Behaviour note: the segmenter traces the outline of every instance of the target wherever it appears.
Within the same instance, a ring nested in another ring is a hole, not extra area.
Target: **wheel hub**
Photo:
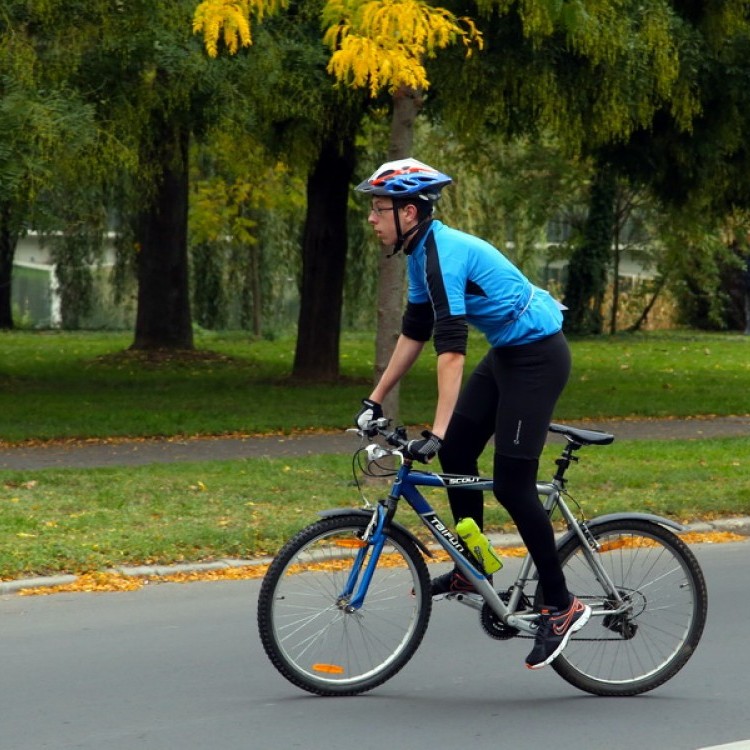
[[[644,594],[639,591],[627,591],[621,590],[619,593],[625,601],[629,604],[627,611],[616,614],[606,615],[602,621],[603,626],[613,632],[621,636],[625,640],[630,640],[636,636],[638,629],[638,624],[635,620],[639,614],[645,611],[648,603]],[[618,607],[616,602],[612,601],[608,603],[613,609]]]

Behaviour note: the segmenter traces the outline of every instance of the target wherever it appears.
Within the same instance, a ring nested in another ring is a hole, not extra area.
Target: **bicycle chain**
[[[480,613],[480,624],[487,635],[496,640],[508,640],[514,637],[525,639],[534,639],[534,635],[523,634],[517,629],[505,624],[485,602]],[[633,623],[618,625],[615,621],[605,627],[621,635],[613,637],[596,637],[588,638],[577,635],[575,641],[598,642],[620,641],[632,639],[637,632],[637,624]],[[498,592],[498,595],[507,606],[510,598],[510,592]],[[523,603],[524,608],[530,606],[528,600]]]

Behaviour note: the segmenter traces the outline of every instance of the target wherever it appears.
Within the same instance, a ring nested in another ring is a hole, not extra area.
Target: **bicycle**
[[[357,469],[374,476],[394,476],[389,494],[373,506],[366,499],[364,508],[324,510],[319,520],[300,531],[284,545],[267,570],[259,593],[258,624],[262,644],[274,667],[292,684],[317,695],[338,696],[361,694],[380,685],[398,673],[416,652],[426,632],[431,612],[430,576],[424,558],[434,556],[426,544],[393,518],[403,498],[421,520],[433,538],[474,585],[477,592],[445,595],[478,611],[483,631],[493,638],[534,637],[540,604],[533,561],[527,553],[515,580],[506,590],[496,591],[481,566],[417,488],[421,487],[492,489],[492,479],[419,471],[405,453],[407,437],[403,427],[389,432],[387,420],[379,420],[375,431],[386,443],[362,446],[354,453],[353,468],[358,487]],[[590,623],[573,635],[565,650],[550,664],[556,673],[576,688],[599,696],[631,696],[654,689],[673,677],[689,660],[701,637],[707,613],[707,588],[700,566],[687,545],[674,533],[683,527],[674,521],[647,513],[616,513],[585,520],[579,504],[568,494],[566,472],[582,447],[608,445],[615,439],[612,434],[552,424],[549,430],[566,438],[552,481],[536,484],[547,513],[559,512],[568,527],[557,543],[569,590],[592,608]],[[575,504],[579,517],[569,508],[568,500]],[[392,456],[398,466],[385,466]]]

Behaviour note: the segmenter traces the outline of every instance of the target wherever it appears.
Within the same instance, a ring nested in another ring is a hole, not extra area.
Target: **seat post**
[[[556,459],[555,463],[558,467],[555,475],[554,480],[560,483],[563,487],[565,483],[565,472],[569,467],[571,462],[577,462],[579,458],[574,455],[574,451],[580,448],[581,445],[573,441],[569,440],[567,445],[563,449],[561,456]]]

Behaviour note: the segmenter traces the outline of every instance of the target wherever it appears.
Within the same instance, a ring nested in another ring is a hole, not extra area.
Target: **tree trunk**
[[[11,229],[10,220],[11,210],[9,204],[3,204],[0,208],[0,330],[10,330],[14,328],[14,324],[12,312],[12,281],[13,263],[17,241],[17,234]]]
[[[591,186],[589,209],[581,245],[574,251],[569,264],[564,303],[568,308],[566,315],[566,330],[580,334],[601,334],[603,327],[601,304],[606,289],[608,265],[611,259],[615,220],[614,204],[615,200],[616,181],[611,169],[599,167]]]
[[[344,281],[347,250],[347,214],[349,191],[356,160],[354,127],[349,126],[344,133],[341,128],[331,128],[307,181],[307,210],[302,243],[302,273],[297,340],[292,376],[296,379],[308,381],[330,381],[339,377],[339,345]]]
[[[382,253],[379,260],[377,295],[377,329],[376,333],[374,378],[375,384],[379,381],[387,365],[399,335],[404,308],[405,278],[405,259],[403,252],[388,258],[389,253]],[[395,422],[399,421],[400,405],[400,389],[398,383],[382,403],[384,414]]]
[[[392,257],[388,257],[389,253],[385,253],[379,258],[377,300],[377,327],[374,378],[376,382],[380,379],[394,349],[401,327],[401,318],[403,314],[405,290],[405,261],[402,252]],[[388,160],[407,158],[412,155],[415,122],[423,103],[421,92],[410,89],[402,89],[394,94]],[[398,423],[400,414],[400,388],[397,384],[382,404],[385,415]]]
[[[252,325],[251,329],[255,337],[259,337],[262,335],[263,321],[262,313],[263,305],[261,276],[261,268],[260,247],[250,247],[250,265],[249,269],[250,279],[250,287],[252,294]]]
[[[650,312],[655,304],[658,297],[665,285],[669,276],[669,271],[666,271],[659,279],[655,286],[654,291],[650,300],[642,312],[637,321],[628,328],[628,332],[635,332],[639,331],[647,319]]]
[[[158,165],[158,174],[153,196],[147,209],[137,218],[136,237],[139,248],[137,259],[138,297],[135,338],[131,348],[143,350],[168,349],[193,349],[193,340],[189,294],[187,239],[188,175],[189,131],[181,124],[163,122],[158,125],[151,151],[147,156],[151,164]]]
[[[618,322],[618,313],[620,293],[620,284],[619,273],[621,249],[619,239],[619,231],[616,233],[613,250],[613,283],[612,304],[611,308],[609,334],[613,335],[617,332]]]
[[[626,226],[634,211],[637,200],[637,193],[616,182],[615,193],[615,217],[613,231],[613,247],[612,268],[613,282],[612,305],[610,319],[610,334],[614,335],[618,329],[618,323],[621,285],[619,273],[623,249],[622,241]]]

